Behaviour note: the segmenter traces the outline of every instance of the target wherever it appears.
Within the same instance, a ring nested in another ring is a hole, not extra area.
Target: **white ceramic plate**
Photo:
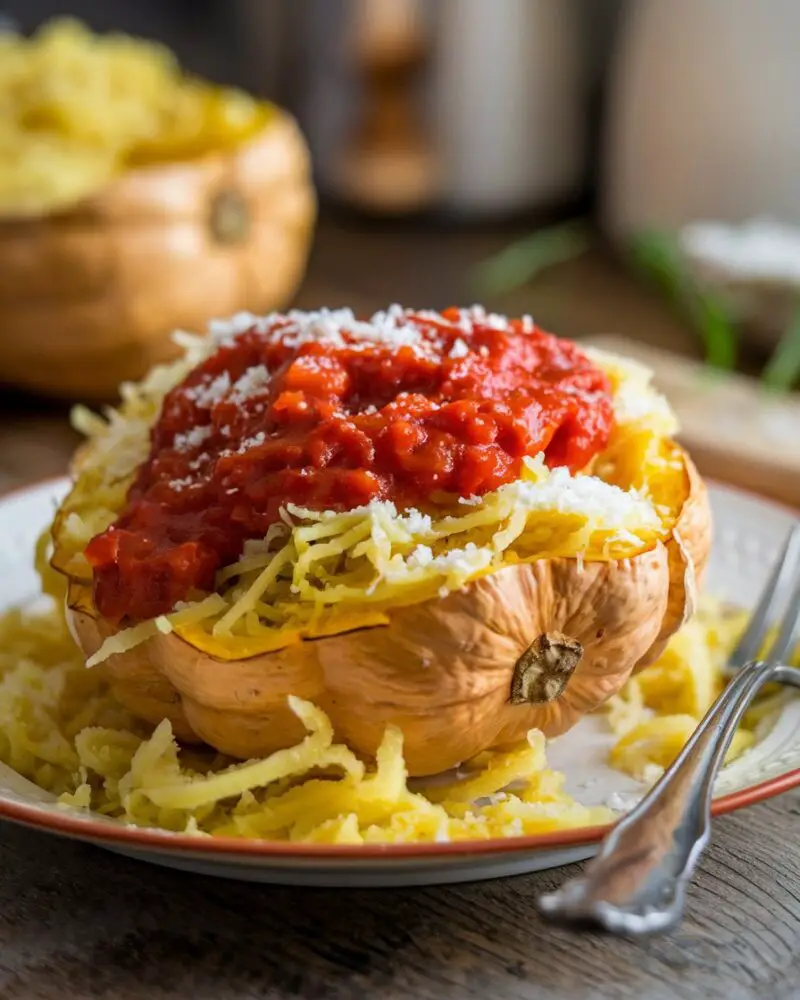
[[[355,847],[284,844],[197,837],[125,826],[112,820],[59,807],[51,796],[0,764],[0,817],[80,840],[158,864],[220,876],[275,883],[328,886],[420,885],[486,879],[558,866],[591,856],[606,830],[594,828],[540,836],[467,843]],[[756,497],[721,487],[711,487],[716,534],[707,588],[718,597],[745,607],[753,605],[795,516],[791,512]],[[721,773],[714,813],[730,811],[773,796],[800,783],[800,699],[790,700],[765,740]],[[0,609],[35,596],[38,583],[31,564],[36,535],[49,520],[66,484],[60,480],[17,492],[0,501],[0,551],[4,561],[0,581]],[[553,767],[566,773],[568,789],[585,804],[633,800],[643,791],[637,783],[603,764],[611,739],[600,718],[589,718],[549,745],[548,758]]]

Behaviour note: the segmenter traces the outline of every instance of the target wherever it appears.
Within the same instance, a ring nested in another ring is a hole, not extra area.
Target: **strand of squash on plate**
[[[656,662],[633,676],[601,709],[618,739],[610,754],[610,762],[617,768],[646,783],[655,781],[676,757],[725,685],[724,664],[747,622],[747,612],[727,607],[709,595],[702,595],[697,612],[672,639]],[[640,490],[664,517],[679,508],[674,493],[674,449],[669,440],[676,429],[673,416],[668,408],[662,413],[655,409],[651,420],[619,420],[611,442],[596,472],[610,483],[624,482]],[[770,722],[784,699],[783,693],[772,688],[751,707],[735,735],[726,759],[730,762],[750,748]],[[596,359],[604,363],[614,384],[620,415],[636,406],[636,387],[646,374],[634,361],[621,362],[598,351]]]

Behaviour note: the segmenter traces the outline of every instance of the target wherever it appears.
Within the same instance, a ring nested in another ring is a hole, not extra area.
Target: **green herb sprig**
[[[706,362],[713,367],[728,371],[735,367],[739,348],[739,332],[728,307],[715,295],[696,281],[689,268],[676,238],[663,232],[645,231],[634,237],[629,246],[630,260],[635,270],[658,286],[676,309],[683,313],[699,335],[704,348]]]
[[[762,373],[762,382],[769,388],[775,391],[784,392],[789,390],[800,381],[800,302],[794,311],[791,323],[781,338],[774,352]]]
[[[534,232],[511,244],[497,254],[478,265],[474,272],[473,283],[477,293],[482,296],[502,295],[531,282],[550,267],[579,257],[590,248],[592,241],[590,230],[583,220],[573,220],[568,222]]]

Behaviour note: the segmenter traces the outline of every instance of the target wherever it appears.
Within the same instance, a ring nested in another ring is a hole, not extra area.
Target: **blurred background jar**
[[[604,169],[603,221],[608,231],[617,238],[654,226],[675,230],[701,218],[737,223],[764,214],[789,223],[800,224],[800,186],[797,182],[797,165],[800,160],[800,125],[796,96],[800,87],[800,65],[796,51],[800,28],[800,4],[795,0],[628,0],[616,55],[611,64]]]
[[[251,78],[278,36],[284,43],[282,78],[288,82],[282,98],[295,111],[310,142],[321,195],[377,215],[399,215],[437,209],[455,217],[500,217],[531,209],[550,209],[573,202],[585,192],[588,180],[587,143],[589,132],[591,69],[586,47],[585,12],[579,0],[297,0],[290,6],[241,0],[234,5],[248,53],[247,72]]]

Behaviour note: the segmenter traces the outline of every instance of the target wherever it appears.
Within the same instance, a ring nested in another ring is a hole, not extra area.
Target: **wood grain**
[[[536,912],[534,897],[573,872],[567,869],[505,880],[439,889],[377,890],[305,890],[235,883],[151,867],[91,848],[6,826],[0,829],[0,995],[6,1000],[105,997],[123,1000],[178,998],[229,1000],[247,997],[351,1000],[374,997],[383,1000],[561,1000],[639,998],[650,1000],[743,1000],[797,996],[800,937],[800,794],[718,821],[714,843],[691,890],[686,921],[677,933],[636,942],[547,926]]]
[[[800,996],[800,830],[800,791],[715,822],[714,842],[691,889],[686,920],[677,932],[635,943],[545,925],[534,906],[535,894],[552,888],[573,872],[566,870],[452,888],[360,891],[301,890],[235,883],[149,867],[93,848],[3,825],[0,834],[0,1000],[84,1000],[237,1000],[254,997],[270,1000],[590,1000],[782,1000]],[[392,302],[439,307],[476,299],[466,278],[473,263],[504,244],[507,233],[423,233],[401,228],[388,234],[363,227],[328,224],[319,233],[309,276],[297,303],[304,307],[347,304],[364,313]],[[532,292],[523,291],[486,305],[513,313],[532,312],[538,321],[566,335],[581,336],[613,330],[691,355],[696,350],[691,336],[606,258],[590,258],[554,272]],[[64,471],[77,437],[68,427],[65,409],[6,392],[0,400],[0,491]]]

